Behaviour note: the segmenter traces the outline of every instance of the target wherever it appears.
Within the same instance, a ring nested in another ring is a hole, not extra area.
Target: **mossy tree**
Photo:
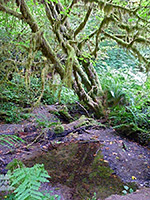
[[[93,65],[96,58],[101,56],[100,42],[107,38],[115,41],[121,46],[127,49],[133,53],[138,57],[140,61],[145,63],[145,67],[148,72],[150,67],[150,63],[149,59],[143,56],[138,47],[145,45],[148,46],[150,43],[149,39],[150,35],[150,18],[149,13],[150,3],[144,0],[130,1],[122,0],[101,1],[103,0],[74,0],[70,1],[56,0],[44,0],[40,1],[32,0],[7,0],[9,1],[1,0],[0,3],[0,11],[8,14],[20,20],[24,23],[24,26],[28,25],[31,31],[30,43],[28,47],[24,46],[27,50],[28,54],[26,61],[24,65],[26,69],[26,81],[29,86],[29,79],[31,67],[35,64],[36,65],[42,64],[44,66],[41,71],[43,86],[43,92],[45,78],[48,72],[51,72],[52,76],[57,72],[60,76],[63,84],[73,88],[80,98],[95,114],[98,118],[101,114],[105,114],[105,99],[99,80],[98,75],[95,70]],[[42,61],[35,62],[35,54],[40,51],[44,57]],[[13,65],[23,65],[23,61],[14,61],[9,59],[4,62]],[[41,8],[41,16],[39,14]]]

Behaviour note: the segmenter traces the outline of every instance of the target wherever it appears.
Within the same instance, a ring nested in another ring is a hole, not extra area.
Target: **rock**
[[[150,200],[150,188],[144,188],[140,190],[138,190],[135,192],[130,194],[124,195],[126,196],[116,195],[112,195],[104,200]]]

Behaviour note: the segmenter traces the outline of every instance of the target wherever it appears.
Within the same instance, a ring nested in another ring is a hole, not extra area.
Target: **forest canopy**
[[[22,98],[23,106],[30,104],[38,105],[44,98],[47,103],[51,97],[52,91],[57,94],[57,98],[60,103],[64,87],[69,95],[65,98],[76,100],[77,96],[86,108],[91,110],[98,118],[102,116],[113,118],[114,123],[118,123],[119,117],[114,119],[114,112],[123,119],[122,123],[127,124],[131,119],[131,126],[136,124],[138,128],[148,127],[149,113],[149,81],[148,74],[150,67],[150,53],[149,49],[150,41],[150,2],[145,0],[84,0],[74,0],[70,1],[66,0],[0,0],[0,6],[1,34],[0,38],[1,48],[1,67],[0,84],[7,84],[22,84],[16,96],[11,97],[12,93],[8,95],[8,92],[3,91],[1,99],[3,101],[14,98],[15,103],[20,103],[20,94],[24,89],[24,96]],[[115,58],[115,66],[108,61],[108,51],[111,51],[110,60],[112,59],[116,51],[120,52],[119,59]],[[118,70],[117,66],[121,59],[124,59],[124,63]],[[133,62],[134,66],[130,72],[129,68]],[[72,88],[74,92],[68,93]],[[139,99],[144,98],[142,103]],[[121,114],[126,113],[127,117]],[[46,89],[48,84],[50,89]],[[131,79],[126,82],[127,78]],[[136,80],[138,76],[140,80]],[[24,80],[25,86],[23,85]]]

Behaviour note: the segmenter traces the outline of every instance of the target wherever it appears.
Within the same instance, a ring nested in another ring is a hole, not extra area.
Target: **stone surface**
[[[150,200],[150,188],[144,188],[142,189],[137,191],[131,194],[128,194],[124,196],[116,195],[112,195],[104,200]]]

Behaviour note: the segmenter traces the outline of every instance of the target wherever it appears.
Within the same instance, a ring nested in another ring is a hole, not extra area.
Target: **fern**
[[[1,135],[0,136],[0,144],[3,145],[11,147],[15,145],[13,144],[21,143],[19,142],[23,142],[25,141],[20,138],[14,135],[9,135],[3,134]]]
[[[44,199],[44,194],[39,191],[38,191],[42,182],[50,182],[46,179],[49,178],[51,178],[50,177],[45,169],[43,164],[37,164],[32,167],[33,168],[28,168],[24,167],[18,168],[13,171],[13,173],[10,171],[7,173],[11,175],[10,176],[11,186],[17,189],[14,190],[16,200],[39,200]]]
[[[11,191],[15,192],[9,195],[8,194],[8,199],[13,196],[13,199],[18,200],[60,200],[60,196],[56,195],[52,195],[48,193],[46,192],[48,191],[42,192],[40,192],[39,189],[41,185],[42,182],[49,182],[48,178],[50,178],[50,177],[45,169],[43,164],[37,164],[30,168],[26,168],[24,164],[20,161],[16,159],[15,158],[12,162],[7,165],[7,169],[9,169],[8,173],[5,175],[0,175],[0,191]],[[49,191],[47,192],[51,192],[53,191]]]
[[[10,176],[8,174],[4,175],[5,174],[0,174],[0,192],[3,191],[9,191],[14,189],[14,188],[10,186],[9,181],[10,183]]]

